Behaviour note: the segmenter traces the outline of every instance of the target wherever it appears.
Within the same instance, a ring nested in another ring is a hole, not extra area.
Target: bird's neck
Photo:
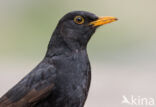
[[[63,39],[61,35],[60,37],[55,31],[54,33],[50,40],[47,51],[46,56],[51,57],[55,55],[69,54],[80,51],[85,50],[86,52],[86,47],[82,46],[77,42],[73,41],[68,41]]]

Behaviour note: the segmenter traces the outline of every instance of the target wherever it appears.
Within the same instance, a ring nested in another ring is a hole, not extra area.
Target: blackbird
[[[63,16],[60,20],[50,40],[46,54],[43,60],[27,75],[20,81],[11,89],[7,93],[1,97],[0,102],[0,107],[83,107],[87,97],[90,85],[91,75],[91,68],[86,49],[88,42],[95,31],[99,26],[118,20],[114,17],[98,17],[94,14],[89,12],[83,11],[72,11]]]

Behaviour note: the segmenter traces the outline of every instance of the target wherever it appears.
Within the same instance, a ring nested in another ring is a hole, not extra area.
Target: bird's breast
[[[72,56],[64,57],[63,55],[61,59],[59,56],[58,60],[56,57],[54,61],[57,71],[56,89],[59,96],[63,96],[62,98],[68,99],[73,101],[73,100],[77,102],[84,101],[86,99],[89,87],[91,74],[90,71],[90,66],[88,58],[86,53],[84,52],[80,52],[75,53],[70,55]]]

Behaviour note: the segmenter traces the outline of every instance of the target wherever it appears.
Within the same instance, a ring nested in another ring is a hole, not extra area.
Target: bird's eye
[[[74,22],[78,24],[83,24],[84,22],[84,18],[81,16],[77,16],[74,18]]]

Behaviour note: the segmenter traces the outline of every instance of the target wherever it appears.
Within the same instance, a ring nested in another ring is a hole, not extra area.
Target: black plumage
[[[48,46],[47,52],[43,60],[26,76],[11,89],[0,99],[0,107],[83,107],[87,96],[90,84],[91,76],[91,71],[90,64],[87,53],[86,48],[88,42],[92,35],[95,31],[98,26],[115,21],[117,19],[113,17],[100,18],[93,14],[88,12],[82,11],[75,11],[67,14],[60,20],[52,36]]]

